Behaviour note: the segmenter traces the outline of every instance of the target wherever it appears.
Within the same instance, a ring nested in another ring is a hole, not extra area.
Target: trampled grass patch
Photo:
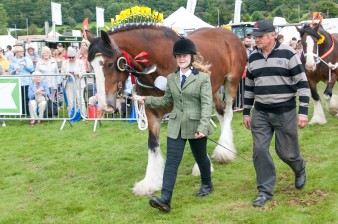
[[[188,145],[181,164],[172,202],[172,211],[168,214],[163,214],[148,205],[149,196],[134,196],[131,190],[135,182],[144,179],[147,163],[147,131],[138,130],[137,125],[118,121],[102,121],[103,126],[93,132],[93,121],[79,121],[71,128],[67,123],[64,130],[60,131],[61,122],[53,121],[30,127],[27,121],[7,121],[7,126],[0,128],[1,143],[0,158],[0,223],[128,223],[298,223],[338,223],[338,189],[337,185],[338,129],[338,119],[326,113],[328,123],[324,125],[315,125],[299,130],[301,151],[307,162],[307,171],[308,181],[306,187],[301,191],[294,189],[294,176],[290,168],[278,159],[271,144],[271,152],[274,158],[277,171],[277,179],[274,198],[264,208],[255,208],[250,205],[257,195],[254,170],[252,162],[252,140],[250,132],[243,127],[241,113],[235,113],[232,125],[238,154],[247,159],[238,158],[229,164],[219,164],[212,160],[215,170],[212,176],[216,191],[206,198],[198,198],[194,196],[199,188],[200,179],[191,175],[191,169],[195,162]],[[166,123],[161,127],[161,149],[165,156],[166,139],[165,135]],[[210,154],[215,147],[214,143],[208,141],[208,150]],[[219,126],[211,137],[216,140],[219,135]]]

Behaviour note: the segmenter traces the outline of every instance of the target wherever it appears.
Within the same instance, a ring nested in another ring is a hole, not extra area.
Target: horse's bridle
[[[319,64],[321,61],[329,67],[329,80],[327,81],[331,82],[331,70],[336,70],[334,69],[338,68],[338,63],[333,64],[330,62],[326,62],[324,59],[333,52],[335,45],[334,46],[334,41],[333,36],[329,33],[330,38],[332,43],[331,46],[328,51],[327,51],[321,56],[319,56],[319,44],[318,42],[316,43],[317,47],[317,53],[315,54],[312,52],[308,53],[304,53],[305,58],[308,55],[313,56],[316,60],[316,64]],[[310,38],[310,35],[309,35],[305,38]]]
[[[329,64],[325,61],[323,60],[330,54],[331,54],[334,49],[334,40],[332,35],[330,34],[329,34],[332,44],[329,50],[326,52],[321,56],[319,56],[319,46],[318,41],[316,44],[317,52],[316,54],[312,52],[310,52],[304,53],[304,57],[305,56],[309,55],[315,57],[316,59],[316,64],[319,64],[321,61],[327,65]],[[307,38],[310,38],[310,35],[308,35]]]

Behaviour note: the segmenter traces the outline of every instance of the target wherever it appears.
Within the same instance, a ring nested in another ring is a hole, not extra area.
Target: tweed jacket
[[[210,76],[204,73],[200,72],[196,74],[191,73],[186,80],[182,88],[180,82],[180,71],[170,74],[167,79],[167,87],[164,96],[160,97],[148,96],[145,100],[145,105],[153,108],[162,107],[173,105],[173,109],[170,113],[167,131],[167,136],[174,139],[177,139],[181,129],[181,138],[186,139],[194,139],[195,132],[201,132],[206,135],[206,136],[213,133],[210,121],[213,109],[212,89],[211,88]]]

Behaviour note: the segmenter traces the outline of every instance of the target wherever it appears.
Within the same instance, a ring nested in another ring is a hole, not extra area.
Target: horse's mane
[[[136,30],[150,31],[155,30],[163,30],[162,34],[168,38],[169,39],[174,39],[172,40],[178,39],[179,35],[173,30],[171,28],[153,23],[128,23],[126,24],[122,24],[118,27],[112,28],[106,33],[109,35],[114,35],[115,33],[119,33]],[[112,57],[112,56],[120,53],[119,49],[113,49],[111,45],[108,44],[104,41],[102,41],[101,37],[97,37],[92,41],[89,47],[88,52],[88,60],[91,61],[95,58],[95,54],[99,52],[105,55]]]
[[[172,29],[168,27],[164,26],[160,24],[152,23],[126,23],[114,28],[111,28],[108,32],[109,35],[112,34],[126,31],[137,30],[159,30],[163,30],[166,34],[178,36],[178,34]]]
[[[110,46],[105,44],[106,43],[102,41],[100,37],[96,37],[98,38],[94,38],[94,39],[89,46],[88,51],[88,60],[91,61],[95,58],[95,54],[99,52],[103,53],[102,54],[111,56],[119,53],[119,51],[118,49],[114,49]]]
[[[305,33],[306,33],[313,37],[317,38],[318,39],[322,38],[321,37],[316,30],[313,29],[310,25],[311,24],[306,24],[301,28],[300,33],[301,38]],[[321,33],[326,33],[326,32],[323,28],[321,24],[319,24],[318,32],[319,31],[323,32]]]

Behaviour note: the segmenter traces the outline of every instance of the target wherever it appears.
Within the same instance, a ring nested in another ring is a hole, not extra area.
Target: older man
[[[274,163],[269,151],[269,146],[275,133],[275,150],[280,159],[288,165],[293,171],[295,175],[295,188],[302,189],[306,183],[305,162],[300,153],[298,141],[298,134],[297,123],[300,128],[305,127],[308,121],[307,115],[310,92],[308,82],[302,65],[296,53],[292,48],[277,41],[274,26],[268,21],[264,20],[256,23],[252,33],[255,38],[257,49],[252,52],[250,56],[245,85],[244,102],[243,121],[246,128],[251,129],[253,140],[253,161],[256,172],[256,179],[258,192],[258,196],[253,202],[253,206],[263,206],[267,201],[273,197],[273,192],[276,180],[276,173]],[[299,107],[297,117],[296,104],[296,97],[298,93]],[[253,105],[252,120],[250,117],[250,111]]]

